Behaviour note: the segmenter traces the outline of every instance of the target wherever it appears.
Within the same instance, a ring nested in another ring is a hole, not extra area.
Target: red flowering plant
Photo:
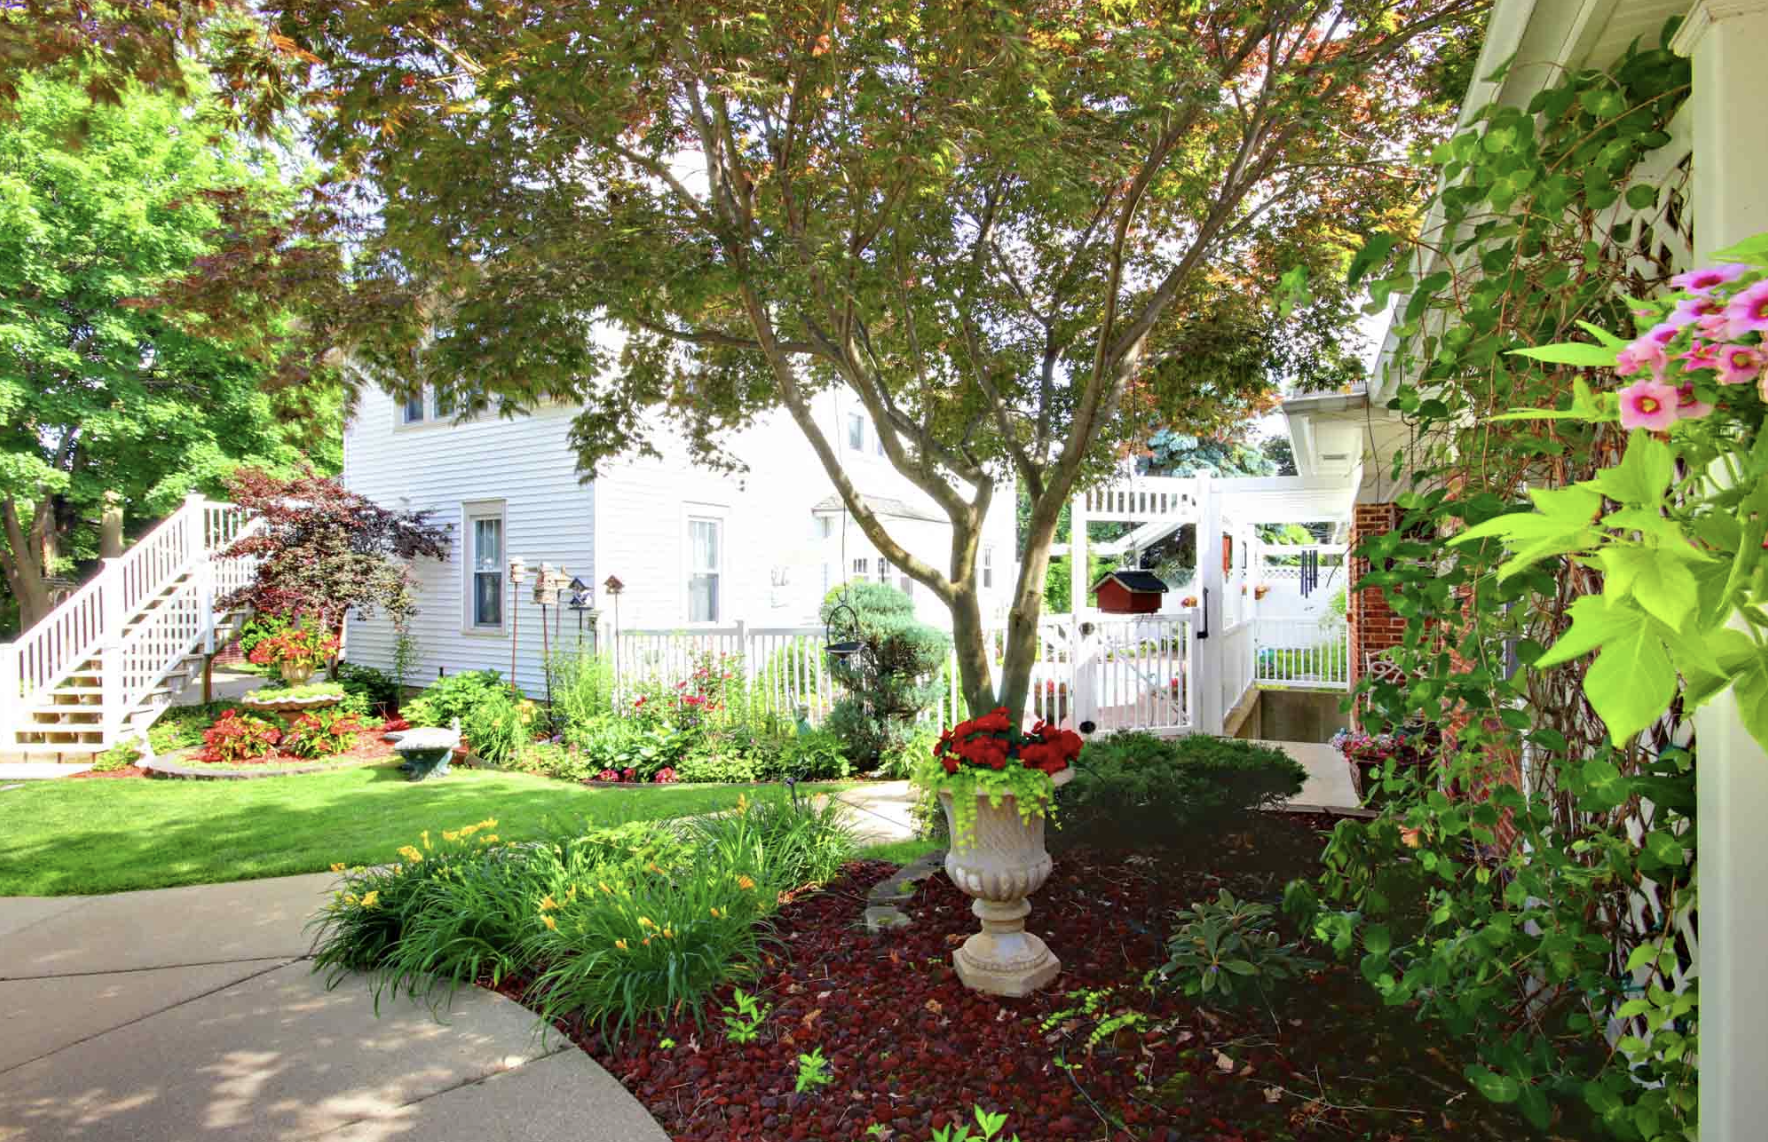
[[[1070,768],[1085,744],[1078,734],[1040,720],[1028,734],[1019,732],[1004,706],[944,731],[928,757],[915,764],[913,783],[927,791],[951,794],[955,842],[973,832],[978,798],[987,795],[991,805],[999,806],[1005,797],[1013,796],[1020,815],[1026,820],[1051,814],[1056,775]]]
[[[282,736],[281,730],[269,721],[228,708],[203,734],[203,748],[197,755],[197,760],[213,763],[229,763],[256,759],[272,753]]]

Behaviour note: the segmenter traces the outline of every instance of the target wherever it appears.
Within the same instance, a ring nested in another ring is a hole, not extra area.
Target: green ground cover
[[[457,770],[441,781],[412,783],[392,763],[331,773],[234,782],[121,779],[31,782],[0,793],[0,896],[89,894],[327,871],[333,863],[372,864],[395,860],[396,849],[424,830],[496,818],[500,837],[519,840],[559,829],[706,813],[733,807],[739,796],[758,797],[754,787],[639,786],[597,790],[519,773]]]

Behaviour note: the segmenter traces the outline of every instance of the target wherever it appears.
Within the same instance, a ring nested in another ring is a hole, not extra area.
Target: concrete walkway
[[[666,1134],[630,1094],[575,1046],[554,1036],[540,1038],[533,1014],[492,992],[462,991],[437,1021],[425,1006],[383,999],[379,1018],[364,980],[352,977],[329,992],[306,960],[310,935],[303,929],[333,880],[326,874],[91,897],[0,898],[0,1139],[160,1142],[321,1139],[354,1142],[595,1139],[599,1142],[667,1142]]]

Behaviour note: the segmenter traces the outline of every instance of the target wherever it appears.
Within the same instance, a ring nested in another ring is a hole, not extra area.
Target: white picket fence
[[[1320,618],[1257,618],[1254,622],[1254,680],[1260,687],[1345,690],[1349,688],[1349,655],[1348,626],[1342,618],[1329,614]]]
[[[1131,728],[1181,734],[1198,728],[1196,645],[1191,614],[1083,617],[1079,624],[1069,615],[1048,616],[1040,624],[1026,721],[1047,721],[1078,728],[1089,722],[1097,733]],[[828,671],[825,631],[820,627],[753,628],[741,622],[732,626],[689,630],[635,629],[615,631],[611,640],[618,685],[690,683],[697,669],[742,673],[753,708],[794,720],[802,711],[813,723],[825,717],[839,693]],[[948,659],[940,700],[925,716],[947,726],[973,714],[961,695],[955,651]],[[986,632],[991,667],[998,678],[1005,657],[1006,629],[999,626]],[[1241,655],[1247,670],[1236,672],[1235,702],[1250,684],[1250,647]]]

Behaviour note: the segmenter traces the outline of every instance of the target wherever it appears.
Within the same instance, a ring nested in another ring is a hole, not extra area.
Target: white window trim
[[[503,639],[507,635],[510,609],[516,602],[509,595],[508,570],[510,542],[506,500],[462,501],[460,514],[462,535],[461,554],[462,571],[461,586],[461,634],[468,637]],[[474,549],[474,520],[496,518],[499,522],[503,550],[499,553],[503,577],[501,589],[504,594],[500,611],[502,622],[498,627],[475,624],[473,611],[476,562]]]
[[[688,629],[715,629],[727,624],[724,617],[732,612],[730,587],[734,581],[731,542],[730,510],[728,505],[683,501],[681,509],[678,530],[680,553],[678,581],[680,621]],[[714,521],[719,525],[719,618],[709,622],[690,621],[690,601],[689,583],[693,573],[690,523],[695,520]]]

